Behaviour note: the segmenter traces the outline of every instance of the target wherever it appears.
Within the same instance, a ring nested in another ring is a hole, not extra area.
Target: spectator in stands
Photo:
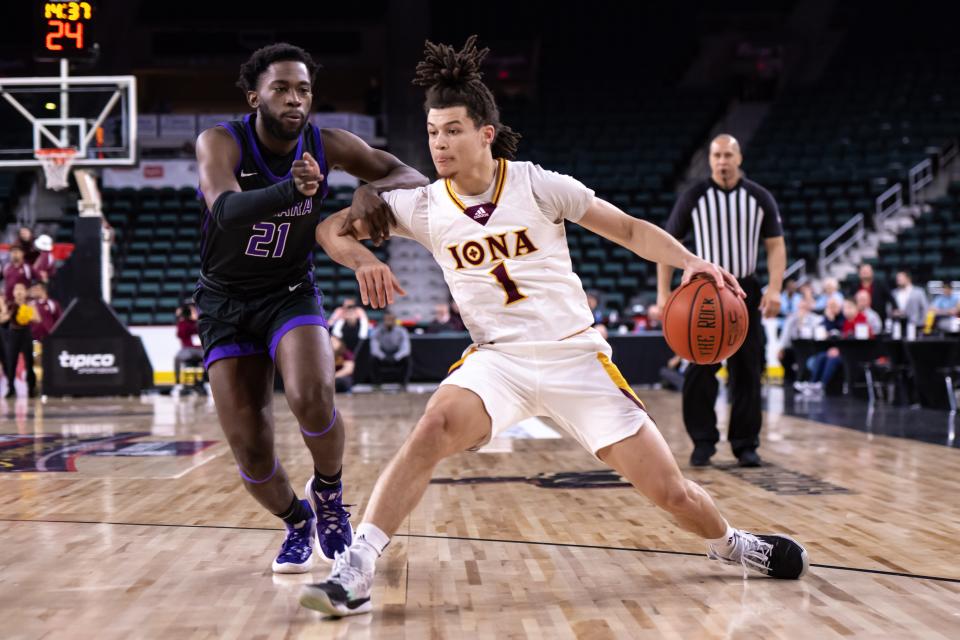
[[[826,332],[826,336],[839,336],[842,332],[845,319],[842,312],[843,302],[842,298],[831,297],[827,301],[823,314],[822,325]]]
[[[594,324],[593,328],[597,330],[603,338],[605,340],[607,340],[609,336],[607,326],[601,323]]]
[[[33,278],[33,271],[30,265],[25,262],[23,249],[17,244],[11,246],[10,251],[10,261],[3,270],[4,286],[4,296],[8,302],[13,300],[15,284],[22,283],[26,288],[31,282]]]
[[[29,300],[27,286],[22,282],[17,282],[13,288],[13,297],[10,306],[10,316],[7,335],[7,345],[5,363],[5,373],[9,384],[6,398],[14,397],[16,392],[12,383],[15,377],[19,356],[23,355],[26,369],[28,393],[31,398],[36,396],[36,377],[34,369],[32,325],[40,322],[40,317],[35,307]]]
[[[410,378],[410,358],[411,348],[409,335],[406,329],[398,324],[394,313],[388,311],[384,314],[382,324],[372,331],[370,337],[370,354],[371,376],[373,384],[378,387],[382,384],[384,374],[389,368],[400,374],[400,381],[405,390]]]
[[[803,298],[798,304],[797,311],[786,318],[780,334],[780,341],[778,353],[778,358],[784,369],[784,381],[792,381],[795,377],[795,370],[796,358],[792,344],[795,339],[814,339],[816,328],[822,325],[822,317],[813,311],[814,302]]]
[[[799,288],[796,279],[788,279],[784,284],[784,289],[781,293],[780,298],[781,302],[780,307],[780,315],[787,317],[796,312],[797,308],[797,304],[802,297],[798,290]]]
[[[872,300],[870,294],[864,289],[860,289],[855,295],[854,299],[855,305],[859,313],[863,315],[873,335],[879,335],[883,330],[883,322],[881,317],[872,305]]]
[[[888,309],[893,303],[889,288],[881,281],[875,280],[872,266],[867,263],[862,263],[859,267],[859,283],[851,294],[855,295],[857,291],[866,291],[870,296],[871,301],[870,305],[879,317],[882,325],[885,321],[887,317]]]
[[[32,335],[34,340],[41,342],[49,335],[62,315],[62,307],[57,301],[49,297],[46,282],[37,281],[30,287],[29,296],[39,315],[40,322],[32,324]]]
[[[804,302],[808,303],[810,311],[813,311],[816,305],[816,299],[813,290],[813,285],[809,282],[805,282],[799,286],[798,291],[799,299],[795,308],[799,310],[799,302]]]
[[[353,384],[353,375],[355,368],[354,355],[345,345],[342,340],[335,336],[331,336],[331,345],[333,349],[335,368],[335,392],[349,392]]]
[[[601,309],[599,303],[599,298],[594,292],[587,292],[587,299],[590,310],[593,315],[595,323],[604,323],[604,313]]]
[[[646,309],[646,313],[638,318],[637,317],[634,332],[647,331],[658,331],[662,330],[662,314],[660,308],[657,304],[651,304]]]
[[[456,328],[457,331],[467,331],[464,324],[456,301],[451,300],[450,304],[451,322]]]
[[[38,256],[32,263],[32,267],[36,278],[43,283],[49,283],[56,270],[56,261],[52,253],[53,247],[53,243],[52,238],[48,235],[44,234],[37,237],[34,245],[38,252]]]
[[[178,307],[176,311],[176,330],[177,336],[181,343],[181,347],[176,354],[174,361],[175,385],[174,390],[179,391],[182,387],[180,374],[183,366],[198,366],[203,364],[203,349],[199,346],[198,313],[196,306],[191,302]],[[194,341],[194,336],[198,338],[197,342]]]
[[[895,307],[891,312],[891,316],[897,319],[902,319],[916,327],[921,327],[925,324],[928,305],[928,301],[925,293],[921,288],[913,287],[912,278],[909,272],[905,270],[899,270],[896,275],[896,282],[897,286],[893,294]]]
[[[10,308],[5,298],[0,295],[0,362],[3,376],[7,379],[8,391],[13,388],[13,379],[6,377],[6,355],[9,339],[8,333],[11,316]]]
[[[842,359],[838,347],[830,347],[825,351],[810,357],[807,361],[807,367],[811,374],[810,382],[798,382],[793,385],[795,389],[806,395],[810,394],[817,395],[821,394],[842,364]],[[864,325],[870,338],[875,336],[863,310],[859,309],[857,303],[851,300],[845,300],[842,307],[844,322],[841,337],[848,338],[856,336],[856,325]],[[857,294],[869,295],[862,291]]]
[[[843,297],[839,290],[839,284],[836,278],[828,277],[822,281],[822,291],[816,299],[814,310],[820,313],[824,312],[827,306],[828,301],[832,299],[836,300],[837,304],[837,313],[840,313],[842,309]]]
[[[960,297],[953,290],[951,283],[944,282],[941,293],[936,296],[933,300],[931,306],[936,318],[937,327],[942,331],[949,331],[953,330],[953,324],[951,319],[957,316],[960,311]]]
[[[426,333],[431,334],[455,331],[458,331],[455,324],[453,323],[450,311],[450,307],[448,303],[438,303],[434,309],[434,318],[429,324],[426,329]]]
[[[363,308],[358,306],[354,297],[344,298],[342,305],[335,310],[331,317],[331,335],[335,336],[344,341],[347,349],[356,354],[360,344],[369,337],[369,320]]]
[[[30,227],[22,226],[18,231],[18,237],[14,246],[20,247],[23,251],[24,257],[24,261],[28,264],[32,264],[39,255],[40,251],[35,246],[35,241],[33,232]]]

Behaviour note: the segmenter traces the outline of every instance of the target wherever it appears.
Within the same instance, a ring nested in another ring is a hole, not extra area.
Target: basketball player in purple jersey
[[[343,422],[334,405],[334,361],[320,295],[314,283],[312,257],[321,201],[328,191],[326,176],[331,168],[340,168],[367,182],[355,191],[352,205],[387,228],[392,214],[378,194],[383,191],[426,185],[427,179],[389,154],[372,148],[351,133],[337,129],[319,129],[309,123],[316,64],[308,53],[298,47],[281,42],[257,50],[241,68],[239,83],[253,112],[241,120],[220,123],[199,135],[197,148],[203,216],[201,244],[201,275],[195,295],[199,313],[199,331],[218,416],[246,489],[265,508],[284,521],[288,533],[272,566],[276,573],[303,573],[314,564],[317,545],[328,559],[350,546],[353,534],[342,501],[341,469],[345,435]],[[298,422],[316,471],[305,486],[306,501],[298,498],[275,452],[272,411],[273,386],[275,366],[283,378],[287,401]]]

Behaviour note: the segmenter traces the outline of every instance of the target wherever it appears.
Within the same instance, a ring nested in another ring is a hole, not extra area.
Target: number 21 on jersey
[[[261,257],[272,257],[277,258],[282,257],[284,251],[288,233],[291,223],[282,223],[278,225],[271,222],[262,222],[252,225],[253,233],[249,240],[245,253],[250,256]],[[273,245],[271,254],[271,245]]]

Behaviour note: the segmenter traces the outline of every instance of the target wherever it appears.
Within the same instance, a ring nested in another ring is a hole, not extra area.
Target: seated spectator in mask
[[[33,340],[42,342],[51,332],[62,315],[61,305],[55,300],[48,297],[47,285],[44,281],[34,282],[30,289],[30,298],[39,315],[40,321],[31,325]]]

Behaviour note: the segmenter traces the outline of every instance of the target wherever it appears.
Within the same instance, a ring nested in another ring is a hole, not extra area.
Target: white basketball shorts
[[[508,343],[470,346],[441,385],[452,385],[470,390],[480,397],[492,422],[492,437],[520,421],[532,417],[549,418],[596,456],[597,452],[638,432],[648,418],[642,403],[629,386],[611,360],[611,347],[596,330],[591,328],[562,341]]]

